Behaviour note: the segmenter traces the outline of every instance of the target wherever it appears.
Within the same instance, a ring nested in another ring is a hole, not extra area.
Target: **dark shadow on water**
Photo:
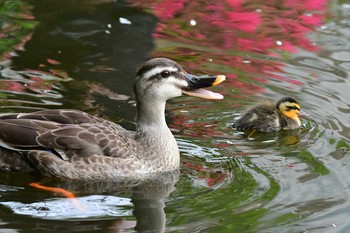
[[[15,71],[39,70],[62,78],[62,82],[54,84],[61,94],[61,99],[39,98],[36,102],[47,101],[47,108],[77,108],[96,114],[112,116],[118,116],[116,121],[134,118],[135,111],[129,102],[132,98],[132,88],[137,68],[148,58],[148,54],[154,47],[152,36],[157,20],[154,16],[132,7],[122,1],[45,1],[29,1],[33,6],[33,17],[40,23],[35,28],[29,41],[25,43],[23,50],[16,51],[17,55],[11,58],[11,66]],[[61,106],[50,106],[50,101],[59,102]]]

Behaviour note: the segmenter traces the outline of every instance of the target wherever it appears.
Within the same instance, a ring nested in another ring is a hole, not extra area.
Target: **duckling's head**
[[[300,104],[297,101],[290,97],[285,97],[281,99],[276,103],[276,108],[285,116],[291,119],[295,120],[299,120],[299,117],[301,112],[300,108]]]
[[[165,101],[170,98],[180,96],[183,94],[209,99],[221,99],[224,97],[220,94],[212,92],[201,88],[213,86],[218,84],[225,80],[225,75],[211,76],[197,76],[189,74],[183,70],[181,66],[174,61],[166,58],[155,58],[146,62],[139,68],[134,86],[134,91],[138,101],[152,100],[157,99],[155,100]]]

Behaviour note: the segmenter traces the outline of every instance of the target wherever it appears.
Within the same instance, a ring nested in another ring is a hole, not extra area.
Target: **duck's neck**
[[[178,147],[175,138],[166,124],[165,115],[165,108],[166,102],[148,102],[145,101],[137,103],[137,111],[138,109],[136,124],[137,132],[134,139],[139,142],[139,149],[147,159],[146,161],[150,162],[153,167],[154,165],[153,172],[158,170],[156,169],[165,170],[173,170],[178,168],[180,163],[180,159]]]
[[[165,101],[149,102],[148,102],[144,100],[142,101],[138,101],[137,106],[136,127],[138,133],[146,133],[149,131],[154,129],[159,130],[169,130],[165,119],[165,107],[166,103]]]

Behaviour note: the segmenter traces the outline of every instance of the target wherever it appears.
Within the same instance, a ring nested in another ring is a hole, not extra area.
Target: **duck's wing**
[[[132,137],[131,133],[115,123],[96,117],[80,111],[70,110],[50,110],[46,111],[42,111],[29,114],[17,114],[0,117],[0,146],[7,149],[20,151],[29,150],[42,150],[49,151],[65,160],[71,159],[74,156],[84,157],[92,155],[100,155],[118,157],[134,154],[135,146],[132,146],[135,142]]]
[[[105,121],[105,120],[100,118],[78,110],[64,109],[60,109],[62,110],[46,110],[38,111],[30,113],[16,113],[4,114],[0,114],[0,120],[11,119],[24,119],[39,120],[53,122],[63,124],[70,124],[93,123],[99,123]]]
[[[61,126],[56,129],[43,132],[39,134],[36,140],[38,144],[50,148],[54,148],[65,153],[66,156],[70,158],[73,156],[85,157],[93,155],[99,155],[115,157],[127,157],[135,154],[135,141],[130,137],[130,133],[118,125],[108,122],[104,122],[99,124],[95,124],[85,123],[77,125],[72,125],[72,124]]]

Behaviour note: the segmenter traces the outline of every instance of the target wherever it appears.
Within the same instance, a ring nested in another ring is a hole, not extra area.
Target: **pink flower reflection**
[[[326,0],[306,0],[302,1],[290,0],[285,0],[284,2],[286,6],[292,9],[300,9],[313,10],[324,11],[324,10],[326,7],[328,1]]]
[[[146,5],[151,9],[155,16],[162,20],[173,18],[178,11],[184,8],[184,6],[188,0],[165,0],[161,1],[132,1],[135,5],[140,6],[146,6]]]
[[[215,25],[221,28],[227,28],[240,30],[244,32],[254,32],[259,25],[261,24],[261,20],[259,15],[255,12],[227,12],[227,13],[220,16],[221,15],[216,15],[216,16],[209,19],[211,24],[215,27]]]
[[[194,164],[190,162],[184,162],[183,165],[182,173],[190,177],[197,186],[203,186],[209,188],[214,188],[217,186],[219,186],[227,180],[233,179],[232,178],[232,174],[228,171],[223,170],[222,168],[218,169],[196,164]]]
[[[183,0],[179,1],[159,0],[148,1],[128,0],[133,4],[154,13],[160,20],[153,35],[158,48],[150,56],[163,56],[172,58],[178,61],[185,60],[182,64],[187,71],[202,73],[223,73],[228,74],[227,84],[232,87],[230,95],[239,96],[248,95],[255,95],[259,92],[265,92],[264,87],[273,82],[284,82],[283,87],[296,87],[303,84],[292,77],[284,75],[283,63],[277,61],[285,54],[298,52],[298,48],[313,51],[318,49],[308,37],[309,32],[314,32],[314,28],[321,25],[325,15],[327,0],[274,0],[262,1],[258,0],[188,1]],[[230,78],[237,75],[239,78]]]
[[[179,61],[184,68],[192,73],[224,74],[228,76],[225,86],[229,86],[230,93],[225,93],[225,97],[244,98],[255,95],[260,92],[264,92],[266,86],[279,82],[286,88],[302,86],[302,81],[284,74],[284,68],[285,64],[277,61],[282,57],[288,54],[297,52],[299,48],[311,51],[319,49],[309,39],[308,34],[313,32],[315,27],[320,26],[324,19],[328,0],[270,0],[264,1],[258,0],[186,1],[152,0],[154,1],[128,0],[133,4],[151,12],[160,19],[153,35],[156,45],[156,50],[152,52],[151,56],[165,56]],[[208,137],[220,134],[215,127],[206,127],[214,122],[208,122],[192,121],[193,117],[182,114],[173,119],[171,127],[182,130],[185,135],[197,138],[204,134]],[[200,111],[204,111],[205,106],[200,106]]]

